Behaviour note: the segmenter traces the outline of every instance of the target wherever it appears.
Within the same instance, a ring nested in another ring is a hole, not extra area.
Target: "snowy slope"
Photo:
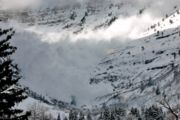
[[[158,27],[154,27],[148,32],[144,33],[145,37],[135,41],[131,42],[125,44],[123,48],[117,50],[106,57],[102,59],[95,71],[94,75],[90,81],[91,84],[97,84],[106,83],[111,85],[114,87],[113,92],[103,96],[98,99],[108,103],[121,102],[126,103],[131,106],[138,106],[147,105],[152,103],[156,103],[162,96],[164,94],[171,96],[174,101],[179,99],[179,92],[180,86],[179,82],[180,78],[179,79],[180,49],[180,34],[179,17],[180,19],[179,11],[178,11],[169,17],[165,18],[162,22],[160,21]]]
[[[64,34],[68,33],[76,35],[82,32],[104,30],[115,27],[111,27],[120,18],[122,19],[133,16],[140,17],[151,5],[135,7],[133,6],[136,1],[128,0],[123,0],[118,3],[108,2],[104,4],[100,3],[95,5],[94,4],[80,5],[63,8],[58,7],[37,9],[29,9],[14,11],[10,10],[8,11],[0,10],[0,21],[6,22],[14,25],[14,20],[21,24],[16,30],[20,29],[15,36],[17,40],[14,44],[20,49],[15,57],[22,68],[25,79],[21,82],[25,82],[28,87],[35,89],[39,93],[48,94],[54,97],[62,97],[62,93],[65,97],[65,94],[62,89],[62,88],[66,89],[60,84],[64,81],[69,81],[75,78],[78,83],[83,82],[80,85],[86,86],[84,81],[89,79],[90,73],[88,72],[92,70],[92,64],[96,63],[97,60],[106,53],[105,52],[113,51],[116,46],[112,47],[111,46],[106,49],[100,47],[96,44],[103,52],[97,51],[87,43],[89,45],[83,44],[78,47],[78,43],[72,44],[66,46],[66,42],[56,42],[61,40],[57,36],[62,34],[65,40],[69,42]],[[167,92],[170,88],[169,83],[174,73],[174,68],[170,67],[174,60],[172,53],[176,52],[178,57],[179,46],[178,48],[179,28],[179,19],[180,17],[178,12],[169,17],[150,27],[151,29],[141,35],[147,37],[129,43],[124,47],[105,58],[101,62],[98,66],[93,78],[92,78],[91,83],[97,83],[104,82],[110,84],[114,88],[114,92],[110,93],[105,98],[109,99],[113,96],[119,96],[124,101],[130,98],[129,102],[135,102],[137,97],[144,102],[147,99],[146,94],[152,93],[151,98],[154,94],[153,89],[157,90],[157,87],[164,88]],[[153,82],[154,81],[152,86],[142,91],[141,92],[140,87],[144,87],[151,77]],[[96,87],[92,88],[87,85],[87,89],[92,90],[91,96],[96,97],[94,93],[103,90]],[[43,41],[44,37],[49,41],[56,40],[55,44],[49,44]],[[104,89],[103,93],[107,93],[111,87],[101,84],[101,88],[107,88],[107,92]],[[125,25],[120,28],[116,27],[118,32],[126,28],[129,21],[127,21]],[[83,89],[75,90],[71,91],[70,89],[71,94],[78,94],[77,91],[82,93]],[[42,31],[46,31],[45,33],[54,32],[57,34],[52,34],[52,39]],[[90,46],[91,48],[90,52],[83,48]],[[67,92],[71,86],[65,82],[64,86],[68,86]],[[81,53],[77,50],[82,48]],[[70,47],[71,52],[67,53]],[[119,101],[119,99],[112,101],[114,102]],[[169,20],[173,18],[173,23]],[[92,36],[97,36],[96,34],[92,34]],[[55,71],[52,75],[49,73]],[[85,54],[89,54],[88,58]],[[79,59],[74,59],[73,57],[78,58]],[[87,97],[84,92],[83,95]],[[106,48],[106,44],[103,44]]]
[[[150,35],[156,32],[159,34],[159,32],[165,30],[173,28],[175,28],[180,25],[180,11],[178,9],[174,9],[176,10],[173,10],[173,13],[167,14],[162,18],[161,17],[161,21],[159,21],[156,23],[152,25],[148,28],[146,32],[142,33],[143,34],[139,36],[139,38],[141,37]]]
[[[125,1],[123,0],[118,2],[106,0],[107,1],[93,1],[86,4],[72,6],[66,7],[53,7],[37,9],[27,9],[15,11],[16,10],[8,10],[10,11],[4,10],[0,10],[0,20],[5,21],[16,20],[21,23],[25,23],[27,25],[32,27],[35,26],[37,30],[38,29],[46,29],[55,31],[64,32],[69,32],[73,34],[77,34],[83,32],[88,32],[89,30],[96,31],[99,29],[104,29],[108,27],[120,17],[127,17],[135,15],[139,15],[143,13],[144,8],[140,6],[136,8],[138,6],[134,6],[135,1]]]
[[[23,10],[19,12],[20,11],[10,11],[8,12],[0,11],[2,20],[5,20],[10,19],[8,20],[14,19],[18,20],[21,23],[25,23],[31,26],[36,25],[43,27],[44,26],[48,26],[50,30],[51,29],[59,31],[70,31],[75,34],[80,32],[85,29],[93,29],[93,30],[103,27],[101,28],[106,27],[113,23],[119,15],[125,15],[128,13],[124,10],[120,10],[122,6],[127,9],[127,8],[132,5],[126,4],[117,4],[115,5],[111,3],[107,4],[105,4],[94,6],[89,5],[87,6],[76,6],[64,8],[58,7],[36,10]]]
[[[90,4],[83,6],[79,6],[63,8],[56,7],[52,8],[34,10],[28,9],[15,11],[8,10],[10,11],[0,11],[0,19],[6,24],[10,24],[10,26],[14,26],[16,30],[15,41],[11,41],[19,48],[15,56],[15,59],[22,69],[22,73],[25,78],[25,80],[20,81],[38,93],[47,94],[52,97],[65,100],[63,101],[70,101],[70,96],[75,94],[80,96],[78,92],[84,91],[84,89],[72,90],[74,88],[79,85],[71,83],[76,81],[85,87],[90,76],[90,72],[93,68],[93,64],[97,62],[105,53],[107,49],[112,47],[108,42],[102,43],[81,42],[73,43],[69,42],[68,37],[61,38],[65,41],[61,42],[57,42],[56,44],[49,44],[44,42],[43,39],[48,39],[48,41],[54,40],[61,41],[57,36],[71,33],[76,35],[78,33],[82,31],[85,32],[90,29],[93,31],[100,29],[108,28],[119,16],[127,16],[138,13],[138,9],[131,12],[126,10],[134,6],[132,3],[126,3],[126,2],[114,4],[110,2],[111,3],[103,4],[99,3],[94,6]],[[97,97],[95,96],[100,92],[107,92],[102,88],[106,88],[103,84],[101,89],[96,89],[92,92],[87,92],[92,95],[83,95],[84,99],[95,99],[89,96]],[[49,32],[51,33],[55,32],[57,34],[52,34],[52,39],[48,37]],[[93,89],[88,84],[86,88],[87,89]],[[93,49],[97,46],[100,51]],[[103,47],[101,47],[97,44],[102,44]],[[85,47],[89,47],[90,45],[90,50]],[[81,53],[78,51],[82,48]],[[43,33],[39,35],[39,31]],[[48,71],[56,71],[52,73]],[[98,92],[96,95],[94,91]],[[45,33],[41,31],[46,31]],[[67,91],[69,93],[66,95]],[[41,56],[40,58],[37,56]],[[71,56],[75,56],[74,58]],[[83,74],[84,76],[80,75]],[[17,21],[18,25],[16,23]]]
[[[42,107],[46,109],[46,110],[45,114],[49,115],[50,114],[52,115],[53,119],[57,119],[57,116],[60,114],[62,120],[65,116],[68,117],[69,111],[70,110],[61,109],[57,108],[57,107],[46,104],[33,98],[29,97],[21,103],[16,106],[19,108],[27,111],[31,110],[31,107],[36,105],[38,107]],[[36,109],[40,109],[42,108],[38,108]]]

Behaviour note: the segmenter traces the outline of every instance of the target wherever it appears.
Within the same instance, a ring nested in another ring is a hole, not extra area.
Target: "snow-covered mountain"
[[[55,38],[60,34],[72,34],[75,36],[83,31],[85,33],[90,30],[92,31],[96,31],[100,29],[107,29],[121,16],[127,17],[133,14],[139,14],[139,8],[137,9],[133,8],[133,2],[126,2],[122,1],[124,2],[116,3],[110,2],[93,4],[89,3],[85,5],[78,5],[66,7],[58,7],[37,9],[3,10],[0,11],[0,20],[5,24],[10,24],[10,26],[14,26],[17,31],[16,32],[14,44],[20,49],[17,53],[17,58],[15,55],[15,58],[22,68],[23,74],[26,79],[21,82],[38,93],[42,93],[44,95],[49,93],[53,97],[59,97],[60,92],[56,94],[56,91],[62,91],[61,93],[66,94],[60,89],[66,88],[59,88],[58,84],[62,84],[62,81],[58,79],[66,79],[63,81],[69,81],[69,79],[84,79],[88,82],[89,77],[91,68],[93,68],[91,64],[93,64],[100,60],[98,59],[106,53],[106,49],[109,49],[109,47],[104,50],[104,47],[100,47],[97,49],[103,49],[99,53],[95,50],[91,50],[95,48],[90,47],[90,51],[93,56],[89,59],[90,55],[87,58],[85,54],[86,50],[78,56],[83,56],[82,62],[88,59],[87,63],[81,64],[76,65],[78,60],[73,61],[72,65],[68,63],[69,67],[68,65],[66,68],[66,62],[71,61],[71,54],[66,57],[60,55],[66,54],[70,54],[65,52],[70,48],[66,48],[60,43],[56,45],[44,43],[43,39],[45,38],[49,41],[57,39],[58,42],[60,38]],[[57,70],[57,72],[51,74],[51,77],[43,77],[48,74],[41,72],[41,69],[48,70],[48,72],[51,66],[53,70]],[[80,69],[78,73],[76,72],[79,75],[68,75],[72,69],[75,70]],[[46,36],[50,33],[56,32],[53,35],[52,39],[50,39]],[[38,61],[34,62],[34,57],[36,60],[38,55],[43,55]],[[78,49],[68,42],[69,46],[73,49]],[[42,54],[42,50],[43,52],[45,47],[47,51],[50,51],[50,53],[45,52],[45,54]],[[58,64],[62,61],[60,64],[65,64],[58,67],[54,64]],[[84,45],[84,43],[80,46],[89,46],[88,42]],[[135,9],[132,11],[126,11],[131,8]],[[30,49],[34,49],[29,53],[29,57],[28,57],[27,52],[32,50]],[[57,87],[50,88],[49,84]],[[106,47],[108,43],[101,43]],[[86,77],[80,77],[82,73]],[[66,37],[62,39],[68,41]],[[35,65],[31,65],[38,62],[39,61],[39,63]],[[46,69],[46,64],[50,65]],[[29,72],[30,72],[35,75],[30,75]],[[84,73],[85,69],[88,72]],[[68,96],[75,93],[70,93]],[[26,60],[24,58],[28,58],[30,59]],[[49,81],[45,79],[50,78]],[[97,47],[98,44],[94,43]],[[84,47],[79,49],[85,49]],[[65,60],[63,62],[62,57]],[[64,73],[60,71],[66,71]],[[41,81],[45,81],[42,84]],[[47,31],[43,33],[42,31]],[[31,55],[33,57],[29,58]],[[30,64],[25,64],[28,62]],[[66,84],[68,82],[63,82]],[[39,32],[42,32],[40,35]],[[93,57],[96,57],[95,60]],[[111,45],[109,45],[111,49]],[[62,43],[63,44],[67,43]]]
[[[133,3],[128,3],[124,2],[116,3],[105,2],[105,3],[90,4],[80,5],[79,4],[74,6],[62,7],[44,8],[36,10],[32,9],[27,9],[16,11],[12,10],[6,11],[8,10],[1,10],[0,13],[0,20],[4,21],[11,20],[17,20],[21,23],[25,23],[30,26],[38,25],[39,26],[44,27],[42,26],[47,26],[55,31],[69,31],[75,34],[91,29],[92,30],[96,30],[101,28],[105,28],[111,25],[120,16],[128,16],[132,14],[137,13],[138,15],[139,10],[136,10],[132,13],[131,12],[126,10],[132,7],[133,7]]]
[[[56,92],[60,93],[61,89],[57,84],[61,85],[62,79],[84,79],[88,81],[90,75],[91,65],[87,66],[85,64],[91,63],[95,64],[100,55],[100,57],[110,52],[113,52],[101,61],[91,79],[90,83],[98,83],[100,84],[91,86],[99,86],[103,83],[111,85],[108,89],[114,88],[112,93],[108,94],[104,91],[105,96],[101,95],[98,98],[104,101],[113,103],[117,101],[134,105],[140,105],[143,103],[149,104],[147,100],[151,100],[154,102],[161,97],[158,92],[175,95],[178,94],[179,84],[176,83],[177,73],[178,72],[177,67],[180,51],[179,44],[180,18],[179,11],[177,6],[171,6],[173,9],[173,14],[164,18],[156,24],[152,25],[148,30],[139,36],[140,39],[123,44],[121,49],[113,50],[118,46],[108,47],[105,51],[103,48],[99,47],[104,53],[100,53],[95,54],[96,51],[91,50],[93,57],[93,62],[87,62],[89,58],[82,54],[84,60],[72,60],[71,54],[62,60],[60,55],[64,55],[68,49],[66,49],[57,43],[49,45],[42,40],[45,36],[49,39],[44,32],[40,35],[38,31],[47,31],[55,32],[57,33],[52,35],[54,40],[58,34],[64,33],[73,34],[75,36],[81,33],[87,33],[91,31],[105,30],[111,27],[120,18],[122,19],[134,16],[139,17],[143,16],[145,12],[149,12],[154,6],[150,4],[135,6],[133,5],[138,1],[127,0],[123,0],[118,2],[100,2],[95,4],[90,3],[83,5],[78,4],[74,6],[62,7],[53,7],[38,9],[10,10],[0,10],[0,21],[6,24],[7,23],[17,21],[20,25],[17,29],[17,35],[14,37],[20,41],[14,42],[20,49],[20,51],[16,57],[24,71],[25,79],[23,83],[32,89],[33,88],[42,92],[43,90],[43,95],[48,93],[54,97]],[[63,65],[58,66],[59,62],[63,64],[67,64],[67,62],[73,62],[67,68],[63,68]],[[41,71],[43,69],[48,69],[48,72],[38,72],[32,70],[37,70]],[[47,74],[50,70],[54,70],[52,75],[48,76]],[[77,48],[70,44],[70,48],[76,51]],[[34,51],[29,52],[30,48],[30,47],[34,47]],[[127,26],[122,26],[122,28],[117,27],[117,29],[123,29]],[[81,63],[76,66],[76,61],[80,61]],[[20,58],[27,58],[27,61],[24,61]],[[85,76],[79,75],[73,75],[76,73],[82,74]],[[49,89],[51,84],[54,88]],[[28,75],[30,70],[32,75]],[[149,17],[145,18],[148,22]],[[49,52],[44,52],[44,50],[51,51]],[[37,59],[41,54],[41,58]],[[25,64],[28,60],[29,64]],[[49,67],[45,67],[48,63]],[[64,73],[60,73],[61,69]],[[171,88],[175,88],[171,92]],[[85,54],[89,54],[89,50],[88,52]],[[36,54],[33,53],[35,50]],[[100,34],[95,34],[95,36]]]
[[[130,106],[140,106],[149,105],[157,103],[161,98],[162,100],[162,95],[166,95],[170,97],[173,103],[178,103],[180,92],[179,94],[180,84],[179,82],[180,78],[179,74],[180,72],[180,17],[179,10],[171,15],[168,15],[156,24],[152,25],[148,30],[148,31],[141,35],[145,36],[137,40],[129,42],[124,44],[124,47],[113,52],[102,60],[95,69],[94,74],[90,82],[92,84],[99,84],[103,83],[110,84],[114,87],[113,92],[97,98],[99,100],[104,101],[108,104],[111,104],[115,102],[121,102],[126,104]]]

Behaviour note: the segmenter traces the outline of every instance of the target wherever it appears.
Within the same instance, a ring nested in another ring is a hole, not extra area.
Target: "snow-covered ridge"
[[[29,26],[39,26],[40,28],[44,28],[48,27],[49,31],[50,30],[61,32],[65,31],[66,32],[70,32],[74,34],[77,34],[82,32],[86,32],[89,30],[95,31],[99,29],[104,29],[108,27],[114,23],[119,17],[127,17],[135,15],[142,14],[142,8],[134,8],[133,3],[134,2],[126,1],[121,1],[116,3],[110,2],[105,3],[107,2],[97,4],[97,2],[95,5],[89,4],[79,5],[67,7],[59,7],[36,9],[32,9],[16,10],[18,11],[12,10],[1,10],[0,13],[0,20],[5,21],[16,20]]]
[[[90,81],[91,84],[97,84],[103,82],[109,84],[111,84],[114,88],[110,94],[100,97],[98,99],[111,103],[116,100],[120,102],[124,102],[131,106],[135,105],[140,106],[155,103],[160,99],[162,94],[166,94],[172,96],[172,100],[177,101],[179,98],[179,90],[180,86],[179,81],[179,75],[180,43],[180,31],[179,20],[180,16],[178,11],[169,17],[163,20],[163,22],[160,21],[158,27],[152,28],[153,32],[150,30],[148,34],[152,34],[149,36],[147,36],[135,41],[125,44],[123,48],[117,50],[106,57],[100,62],[95,71],[94,75]]]
[[[121,37],[130,39],[139,38],[152,34],[155,32],[168,28],[164,26],[164,22],[167,26],[168,19],[164,19],[161,25],[158,23],[151,26],[149,30],[141,35],[138,34],[144,32],[148,25],[152,24],[154,20],[156,21],[159,19],[150,14],[149,11],[152,9],[150,5],[145,5],[144,7],[140,6],[134,6],[134,1],[125,1],[123,0],[118,2],[108,1],[100,2],[99,4],[97,0],[95,5],[94,3],[88,4],[81,4],[83,5],[78,4],[73,6],[61,7],[52,7],[36,9],[31,9],[9,10],[0,10],[0,21],[11,22],[17,21],[20,25],[27,26],[23,28],[37,33],[41,35],[43,34],[47,34],[46,38],[47,37],[56,36],[57,39],[62,39],[62,36],[72,36],[73,39],[87,39],[91,37],[93,40],[98,38],[94,36],[105,36],[100,38],[106,40],[113,39],[117,37]],[[178,6],[172,10],[177,10],[178,14]],[[55,40],[50,40],[53,41]]]
[[[57,7],[44,9],[40,10],[31,10],[13,11],[0,11],[0,16],[1,20],[5,21],[9,19],[15,19],[22,23],[25,23],[32,26],[33,25],[46,25],[50,27],[51,26],[57,26],[58,31],[64,30],[73,31],[73,33],[77,33],[83,30],[84,28],[89,27],[93,29],[97,29],[103,27],[105,27],[111,24],[115,21],[120,14],[126,14],[125,11],[121,10],[121,6],[128,6],[130,5],[118,4],[115,5],[113,4],[106,5],[102,4],[104,5],[93,7],[95,6],[77,6],[65,8],[61,8]]]
[[[160,20],[162,21],[156,21],[158,22],[154,24],[149,27],[146,32],[142,33],[139,37],[139,38],[143,37],[148,36],[155,33],[159,34],[160,32],[168,29],[175,28],[180,25],[180,10],[176,8],[175,8],[173,13],[169,14],[167,14]]]

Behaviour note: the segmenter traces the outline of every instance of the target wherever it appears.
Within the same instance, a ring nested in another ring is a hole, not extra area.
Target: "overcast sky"
[[[62,40],[57,39],[55,43],[49,43],[54,37],[47,37],[48,33],[40,36],[34,33],[26,32],[19,31],[15,36],[14,44],[19,48],[15,55],[16,60],[22,70],[22,73],[24,77],[23,83],[29,86],[33,89],[39,92],[47,93],[47,94],[63,100],[69,101],[71,95],[77,96],[79,104],[85,104],[90,103],[95,96],[98,96],[111,91],[110,87],[105,86],[104,84],[99,86],[92,86],[88,84],[90,76],[93,71],[95,67],[103,57],[107,55],[108,52],[115,48],[121,47],[123,41],[128,39],[123,37],[126,36],[133,35],[134,31],[141,31],[145,26],[149,26],[154,20],[159,19],[165,15],[166,13],[170,13],[176,5],[180,5],[180,0],[118,0],[118,2],[122,1],[129,2],[133,5],[133,9],[128,9],[130,14],[135,9],[147,8],[145,15],[140,17],[132,15],[126,18],[119,18],[111,27],[106,30],[99,33],[91,32],[91,34],[88,34],[86,40],[81,40],[84,38],[78,38],[77,42],[72,42],[73,38],[69,37],[64,37],[60,39]],[[30,6],[53,6],[59,4],[60,6],[77,4],[78,3],[82,4],[88,1],[80,0],[0,0],[0,9],[13,8],[20,8]],[[103,0],[88,0],[93,4],[97,4],[97,1],[105,1]],[[117,35],[121,35],[116,40],[112,41],[110,39]],[[103,36],[108,37],[105,35],[112,36],[107,40],[103,40]],[[41,41],[44,38],[49,38],[46,42]],[[101,36],[95,39],[94,36]],[[58,34],[54,34],[55,36]]]

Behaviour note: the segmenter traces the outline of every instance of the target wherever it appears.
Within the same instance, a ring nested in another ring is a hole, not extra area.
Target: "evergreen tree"
[[[103,120],[110,120],[110,112],[108,108],[106,108],[104,109]]]
[[[61,120],[60,114],[58,114],[57,120]]]
[[[131,108],[130,113],[129,114],[136,118],[136,119],[141,120],[141,118],[140,111],[136,108]]]
[[[68,120],[67,116],[66,118],[65,116],[63,120]]]
[[[140,113],[138,109],[136,108],[131,108],[130,112],[133,116],[138,117],[140,117]]]
[[[85,120],[84,114],[81,112],[80,111],[79,120]]]
[[[124,110],[124,109],[120,107],[121,108],[115,108],[115,114],[118,116],[126,116],[126,110]]]
[[[87,115],[87,120],[92,120],[91,114],[89,112]]]
[[[76,20],[75,19],[77,16],[76,12],[73,12],[70,16],[71,21],[72,20]]]
[[[99,117],[98,120],[103,120],[103,112],[101,112]]]
[[[74,118],[73,114],[73,110],[70,110],[69,115],[69,120],[73,120],[73,116]]]
[[[14,34],[15,33],[13,29],[11,28],[12,29],[8,29],[4,30],[0,29],[0,38],[3,38],[1,39],[0,40],[0,119],[3,120],[27,120],[30,113],[28,112],[24,113],[23,110],[19,109],[16,109],[14,106],[19,103],[23,100],[27,98],[28,97],[24,94],[25,92],[25,90],[21,88],[21,87],[18,83],[19,79],[21,79],[20,72],[20,71],[17,64],[14,63],[10,56],[15,52],[17,48],[13,46],[11,46],[9,41]]]
[[[77,112],[75,110],[71,110],[69,114],[69,120],[78,120],[77,116]]]
[[[154,105],[146,109],[145,114],[145,120],[164,120],[164,115],[162,109]]]
[[[160,95],[161,94],[159,86],[156,88],[156,95]]]
[[[110,120],[115,120],[115,115],[113,110],[110,114]]]

